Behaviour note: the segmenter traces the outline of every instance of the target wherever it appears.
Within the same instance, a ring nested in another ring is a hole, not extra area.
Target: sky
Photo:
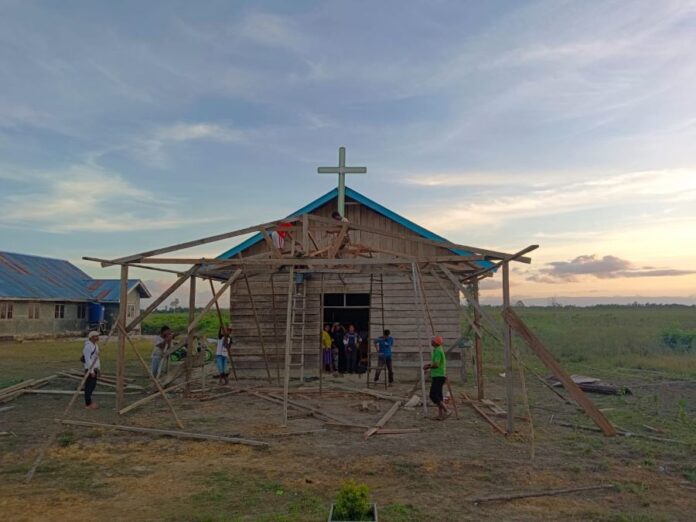
[[[290,213],[336,186],[335,177],[316,174],[316,166],[335,164],[338,146],[346,146],[348,165],[368,166],[368,174],[348,176],[348,186],[455,242],[512,252],[537,243],[532,265],[517,264],[512,273],[512,298],[543,301],[555,298],[592,302],[644,300],[696,302],[696,1],[358,1],[281,1],[123,2],[0,0],[0,250],[67,258],[94,277],[116,277],[116,272],[82,260],[82,256],[111,258],[276,219]],[[154,291],[167,284],[166,277],[136,271]],[[199,255],[217,255],[232,245],[227,243],[198,248]],[[501,293],[498,281],[484,283],[485,298],[494,299]]]

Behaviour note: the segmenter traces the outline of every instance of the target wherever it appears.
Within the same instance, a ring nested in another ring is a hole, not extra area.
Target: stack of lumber
[[[70,369],[71,370],[58,371],[58,376],[74,380],[78,382],[82,381],[84,374],[84,370]],[[111,388],[116,388],[116,381],[115,377],[109,376],[104,374],[100,374],[99,379],[99,385]],[[126,379],[126,390],[138,390],[140,391],[144,389],[143,387],[132,383],[133,379]]]
[[[53,379],[57,377],[57,375],[51,375],[46,377],[37,379],[29,379],[8,387],[0,389],[0,403],[3,403],[11,401],[15,399],[24,393],[29,390],[34,390],[43,386]]]

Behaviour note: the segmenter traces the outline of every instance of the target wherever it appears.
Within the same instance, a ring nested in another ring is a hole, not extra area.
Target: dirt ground
[[[205,402],[174,395],[174,404],[188,431],[245,437],[270,442],[267,450],[220,442],[194,441],[56,424],[53,420],[61,414],[69,398],[65,396],[25,395],[8,404],[14,408],[0,412],[0,430],[11,433],[0,438],[0,512],[3,520],[22,521],[54,520],[281,521],[318,521],[327,519],[330,503],[344,480],[352,478],[368,484],[381,521],[524,520],[604,520],[609,521],[692,520],[696,507],[696,456],[692,425],[696,391],[693,382],[680,381],[664,384],[637,376],[622,383],[636,387],[632,396],[591,396],[622,429],[636,430],[645,423],[662,433],[641,429],[640,434],[679,439],[680,444],[635,437],[606,438],[597,433],[558,426],[560,420],[591,427],[591,422],[573,406],[561,402],[537,381],[527,381],[534,425],[534,460],[529,425],[521,395],[517,405],[517,434],[506,438],[498,434],[466,404],[459,402],[459,417],[440,422],[424,417],[421,408],[398,411],[386,428],[420,428],[416,434],[376,435],[365,441],[362,432],[333,428],[297,410],[290,410],[289,426],[281,428],[281,407],[244,392]],[[372,425],[392,406],[391,401],[325,387],[320,397],[314,383],[306,383],[304,392],[294,392],[293,399],[357,424]],[[114,411],[114,396],[102,396],[98,411],[85,410],[79,401],[69,417],[74,419],[172,429],[176,428],[167,406],[159,399],[120,417]],[[470,498],[495,494],[588,486],[612,483],[616,488],[568,495],[476,504]],[[31,483],[25,485],[24,478],[38,452],[54,432],[58,434]],[[488,397],[503,398],[503,380],[492,371],[488,376]],[[326,382],[361,387],[365,378],[328,376]],[[405,397],[413,386],[412,382],[397,382],[388,393]],[[247,379],[230,387],[269,386],[260,379]],[[55,380],[47,389],[74,389],[74,382]],[[473,395],[473,385],[454,381],[455,397],[464,390]],[[326,429],[305,435],[280,435],[288,432]],[[365,400],[371,410],[359,410]],[[223,392],[215,386],[208,394]]]

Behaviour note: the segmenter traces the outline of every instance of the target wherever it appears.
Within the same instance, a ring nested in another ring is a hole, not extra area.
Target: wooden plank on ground
[[[599,485],[582,487],[558,489],[534,492],[523,492],[507,494],[492,495],[490,496],[469,498],[468,500],[476,504],[493,501],[505,501],[526,498],[548,496],[555,496],[573,493],[590,491],[608,489],[615,489],[617,485],[611,484],[607,484],[605,485]]]
[[[502,435],[506,435],[506,431],[502,428],[491,418],[477,405],[476,401],[472,400],[465,392],[462,392],[463,397],[465,398],[467,403],[471,405],[474,410],[488,423]]]
[[[403,402],[399,401],[394,403],[392,407],[387,412],[383,417],[378,420],[376,424],[365,432],[364,438],[367,439],[374,434],[388,422],[395,414],[402,404]]]
[[[71,420],[64,420],[56,419],[57,422],[68,425],[108,429],[172,437],[178,438],[202,440],[209,440],[254,446],[263,447],[268,446],[268,443],[261,441],[218,435],[214,435],[181,431],[139,427],[91,422]]]

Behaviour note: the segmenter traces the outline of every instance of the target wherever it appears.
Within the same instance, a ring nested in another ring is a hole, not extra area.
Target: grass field
[[[177,397],[173,401],[188,430],[235,435],[271,441],[273,447],[264,451],[209,442],[182,441],[91,429],[56,427],[52,421],[68,400],[63,396],[24,396],[11,403],[14,409],[0,413],[0,429],[17,435],[0,437],[0,511],[7,520],[84,520],[107,515],[113,520],[223,521],[325,521],[329,505],[343,480],[352,477],[367,483],[380,508],[381,522],[476,520],[595,520],[616,522],[692,520],[696,505],[696,354],[683,346],[675,349],[664,342],[665,330],[690,331],[696,326],[696,307],[599,307],[595,308],[521,308],[516,310],[569,370],[630,387],[632,395],[590,396],[612,422],[635,437],[605,438],[595,432],[558,427],[557,420],[591,428],[592,422],[574,406],[562,403],[529,373],[526,378],[534,428],[535,460],[530,460],[531,435],[521,392],[516,395],[517,434],[506,439],[495,433],[466,405],[460,404],[461,418],[432,423],[416,412],[399,411],[388,427],[421,429],[421,433],[376,437],[364,442],[360,433],[330,430],[313,435],[277,438],[279,407],[246,395],[202,403]],[[0,344],[0,386],[79,365],[80,340]],[[171,415],[162,401],[154,401],[122,418],[114,414],[112,397],[99,397],[102,408],[96,412],[74,411],[75,418],[158,427],[172,428]],[[615,491],[474,505],[465,500],[471,495],[592,485],[614,483]],[[369,425],[382,416],[391,403],[379,400],[380,413],[360,413],[354,408],[361,396],[328,395],[321,400],[313,396],[298,400]],[[487,396],[495,400],[504,398],[502,351],[496,339],[487,335],[485,347]],[[59,436],[30,485],[21,481],[44,440],[56,429]],[[150,325],[166,323],[176,329],[185,326],[186,314],[155,314]],[[397,383],[390,393],[407,394],[416,374],[397,370]],[[301,416],[290,422],[289,431],[322,428],[318,420]],[[516,340],[524,361],[544,376],[549,372]],[[129,348],[127,372],[146,385],[139,364]],[[102,361],[107,371],[113,373],[115,343],[105,348]],[[472,382],[463,384],[453,375],[454,390],[474,391]],[[144,339],[135,344],[147,360],[151,344]],[[365,382],[345,378],[338,381],[358,386]],[[259,378],[247,380],[245,385],[259,384]],[[493,318],[498,310],[486,309]]]

